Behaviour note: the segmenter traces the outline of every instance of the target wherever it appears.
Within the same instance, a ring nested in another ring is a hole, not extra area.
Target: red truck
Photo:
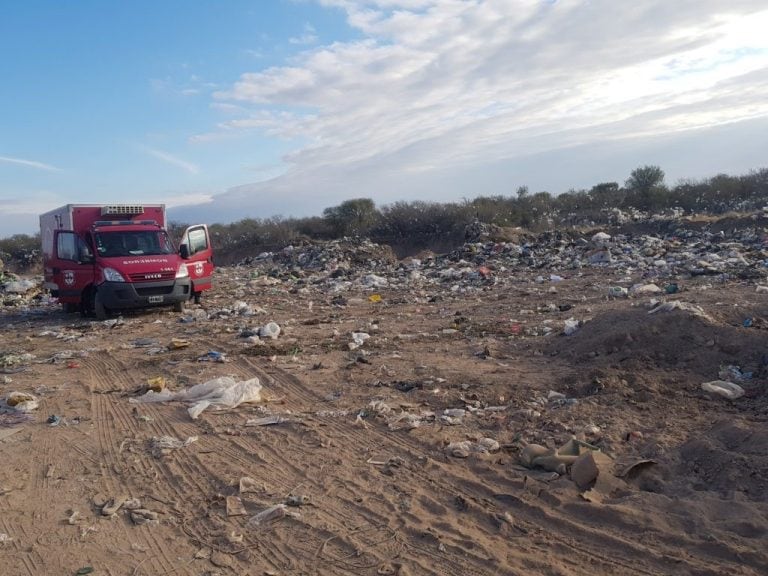
[[[166,230],[165,205],[115,205],[70,204],[40,215],[40,223],[45,285],[69,313],[79,309],[84,315],[94,314],[98,320],[106,318],[110,311],[172,305],[175,311],[182,312],[186,302],[191,299],[199,303],[202,292],[212,287],[213,253],[207,226],[195,225],[186,229],[177,251]]]

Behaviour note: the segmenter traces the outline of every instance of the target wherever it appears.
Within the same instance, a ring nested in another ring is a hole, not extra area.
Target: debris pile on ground
[[[74,574],[84,564],[106,574],[423,573],[439,562],[441,574],[545,573],[612,574],[719,573],[760,574],[768,560],[763,542],[768,534],[768,437],[764,427],[768,406],[768,293],[766,232],[758,228],[722,233],[679,227],[664,234],[636,226],[632,234],[611,229],[535,235],[493,227],[468,230],[468,243],[447,254],[419,254],[397,261],[388,248],[364,241],[304,243],[215,270],[215,288],[180,315],[168,309],[126,312],[105,322],[65,313],[54,299],[2,291],[16,302],[0,309],[0,456],[9,475],[0,479],[3,514],[0,555],[8,574],[46,567],[45,553]],[[82,563],[67,565],[75,547]],[[621,558],[608,553],[621,541]]]

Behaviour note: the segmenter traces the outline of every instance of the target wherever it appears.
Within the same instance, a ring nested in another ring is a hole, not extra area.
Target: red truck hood
[[[165,254],[163,255],[125,256],[109,257],[100,257],[99,262],[102,267],[110,267],[120,272],[127,281],[138,282],[170,279],[174,278],[182,262],[180,256],[173,254]]]

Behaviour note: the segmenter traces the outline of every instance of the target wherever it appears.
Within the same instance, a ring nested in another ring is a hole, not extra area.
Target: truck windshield
[[[170,254],[175,252],[172,244],[164,231],[154,230],[150,231],[130,231],[98,232],[95,236],[96,249],[98,254],[105,257],[153,255]]]

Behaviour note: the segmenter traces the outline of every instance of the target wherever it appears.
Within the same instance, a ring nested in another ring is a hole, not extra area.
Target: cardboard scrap
[[[226,513],[228,517],[235,516],[243,516],[247,514],[246,510],[241,500],[238,496],[231,495],[226,497]]]

